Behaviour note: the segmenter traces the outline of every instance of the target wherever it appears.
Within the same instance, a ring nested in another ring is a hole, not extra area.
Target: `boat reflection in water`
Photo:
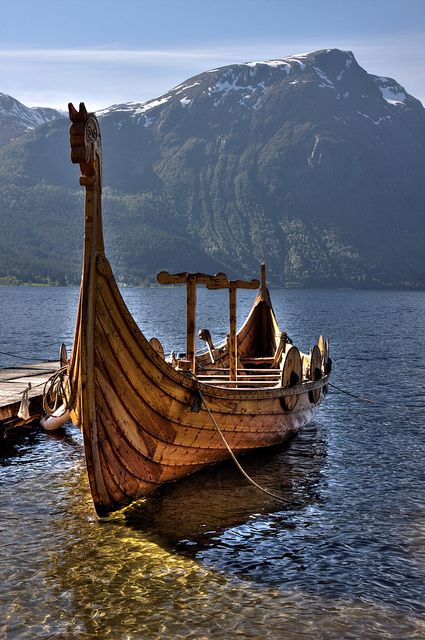
[[[133,529],[155,536],[156,542],[192,556],[204,548],[213,546],[220,542],[220,535],[229,528],[237,527],[253,520],[261,521],[269,514],[276,514],[279,528],[293,528],[293,521],[286,521],[285,513],[304,509],[320,501],[321,470],[326,456],[326,444],[314,425],[304,428],[289,445],[282,445],[245,456],[243,462],[244,469],[257,482],[280,496],[281,500],[274,499],[251,486],[231,461],[224,462],[172,484],[165,485],[153,494],[126,508],[124,512],[126,524]]]

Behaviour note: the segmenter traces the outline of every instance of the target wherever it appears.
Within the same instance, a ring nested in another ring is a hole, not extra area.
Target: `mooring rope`
[[[199,381],[196,374],[192,373],[192,375],[197,384],[197,390],[202,403],[204,406],[215,428],[219,434],[228,452],[234,463],[242,475],[255,487],[267,495],[283,503],[288,503],[283,497],[272,492],[258,484],[243,468],[237,459],[226,439],[215,418],[207,403],[203,394],[199,386]],[[329,382],[327,384],[333,388],[360,401],[370,404],[375,404],[379,402],[347,391]],[[404,405],[405,407],[412,408],[425,408],[425,405]]]
[[[367,403],[373,404],[377,401],[365,397],[360,395],[355,394],[351,392],[345,390],[332,383],[328,382],[327,384],[331,387],[337,390],[346,395],[348,395],[360,401]]]
[[[425,404],[407,404],[403,403],[395,404],[388,403],[387,401],[380,400],[367,398],[361,395],[355,394],[344,389],[332,383],[328,382],[327,384],[331,387],[344,394],[354,398],[364,403],[378,405],[383,405],[387,407],[401,408],[416,409],[425,409]]]
[[[244,477],[255,487],[267,495],[283,503],[287,503],[286,499],[278,495],[261,486],[254,480],[249,475],[243,468],[237,459],[226,439],[215,418],[206,401],[204,396],[199,387],[199,382],[195,374],[192,374],[197,384],[199,396],[214,426],[218,432],[235,465]]]
[[[8,379],[8,380],[4,379],[0,379],[0,383],[3,384],[12,384],[16,386],[17,384],[29,386],[27,385],[32,384],[31,388],[34,389],[44,385],[46,383],[43,381],[35,385],[34,383],[28,382],[24,380],[20,380],[12,379],[13,380]],[[18,392],[21,393],[23,392]]]
[[[4,355],[13,358],[28,361],[30,358],[32,361],[39,362],[54,362],[55,360],[37,358],[33,356],[22,356],[15,354],[7,352],[0,351],[0,355]],[[19,368],[17,367],[12,367],[15,368]]]

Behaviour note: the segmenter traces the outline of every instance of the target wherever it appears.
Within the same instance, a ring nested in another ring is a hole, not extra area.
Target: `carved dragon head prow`
[[[84,103],[80,103],[78,112],[71,102],[68,106],[69,112],[69,116],[72,123],[70,129],[71,159],[73,163],[79,163],[81,172],[80,183],[83,186],[87,186],[87,182],[91,183],[95,182],[97,187],[101,189],[101,167],[102,161],[100,128],[96,116],[92,113],[88,113]]]

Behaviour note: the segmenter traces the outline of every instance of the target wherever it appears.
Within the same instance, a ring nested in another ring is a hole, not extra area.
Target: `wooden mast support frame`
[[[196,320],[196,301],[197,295],[196,288],[198,284],[206,285],[209,288],[226,288],[228,281],[227,276],[223,273],[219,273],[215,275],[210,275],[202,273],[188,273],[170,274],[164,270],[157,274],[157,280],[159,284],[173,285],[178,284],[186,284],[186,341],[187,345],[186,350],[186,357],[190,364],[190,369],[194,374],[196,367],[195,362]]]
[[[158,283],[170,285],[179,284],[186,284],[187,290],[186,294],[187,312],[186,320],[187,336],[187,344],[186,357],[190,364],[190,369],[194,374],[196,370],[195,353],[196,325],[196,285],[201,284],[212,290],[227,288],[229,292],[229,320],[230,324],[229,343],[229,380],[237,380],[237,340],[236,336],[237,306],[237,297],[236,293],[238,288],[251,289],[258,289],[260,285],[259,280],[253,279],[249,281],[239,280],[229,280],[223,272],[215,275],[211,275],[200,273],[187,273],[171,274],[162,270],[157,276]],[[265,272],[262,264],[262,277],[265,287]]]

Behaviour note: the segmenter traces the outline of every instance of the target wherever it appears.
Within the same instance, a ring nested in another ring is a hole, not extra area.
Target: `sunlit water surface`
[[[322,332],[330,338],[334,366],[333,384],[376,401],[368,405],[333,390],[313,423],[286,447],[243,458],[244,466],[257,482],[282,495],[283,502],[277,502],[249,486],[230,462],[166,487],[153,497],[103,521],[96,518],[87,483],[80,432],[71,425],[56,434],[22,430],[0,443],[0,639],[48,639],[111,638],[118,640],[145,638],[266,638],[274,639],[425,638],[425,293],[418,292],[271,291],[278,320],[300,347],[307,350]],[[77,289],[56,288],[0,287],[0,366],[17,365],[16,354],[27,360],[56,358],[60,341],[71,344]],[[184,291],[179,288],[162,289],[123,289],[126,301],[148,338],[156,334],[167,351],[184,349]],[[199,290],[199,325],[209,328],[216,343],[227,333],[226,294]],[[240,322],[252,303],[251,291],[239,293]]]

